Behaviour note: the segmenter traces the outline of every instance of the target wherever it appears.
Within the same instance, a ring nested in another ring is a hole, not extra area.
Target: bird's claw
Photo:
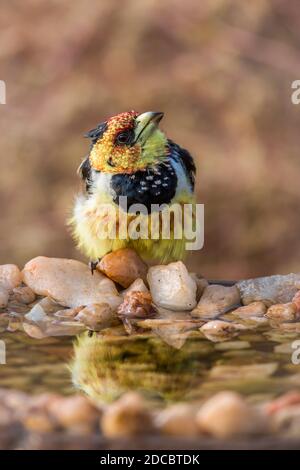
[[[97,261],[91,261],[90,260],[89,265],[91,272],[92,276],[93,275],[95,270],[96,270],[98,264],[100,260],[99,258]]]

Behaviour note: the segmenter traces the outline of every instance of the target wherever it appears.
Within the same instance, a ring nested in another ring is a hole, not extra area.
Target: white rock
[[[235,436],[258,434],[266,431],[268,425],[266,416],[262,415],[256,408],[252,407],[239,395],[233,392],[225,391],[215,395],[206,402],[200,409],[197,414],[196,418],[200,431],[208,433],[218,438],[229,438]]]
[[[37,294],[51,297],[63,306],[74,307],[104,302],[108,303],[113,310],[116,310],[122,300],[113,282],[102,274],[96,271],[92,275],[88,266],[76,260],[55,258],[38,257],[33,259],[26,264],[22,273],[24,283],[27,285]]]
[[[159,306],[173,310],[190,310],[194,308],[196,304],[196,296],[197,286],[195,281],[189,274],[184,264],[180,261],[164,265],[160,265],[152,267],[149,269],[147,278],[154,303]]]
[[[4,265],[0,265],[0,285],[9,290],[11,290],[21,284],[22,280],[21,272],[17,266],[12,264],[8,264]]]
[[[5,308],[7,306],[9,298],[9,292],[5,287],[0,285],[0,308]]]

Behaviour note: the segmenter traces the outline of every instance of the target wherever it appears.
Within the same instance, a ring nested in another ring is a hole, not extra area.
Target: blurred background
[[[205,247],[188,258],[190,268],[211,278],[231,279],[300,270],[300,188],[299,179],[300,107],[291,103],[291,82],[300,78],[300,9],[298,0],[257,0],[250,2],[231,0],[122,0],[74,0],[22,1],[10,0],[0,4],[0,79],[6,81],[8,104],[0,106],[0,198],[1,224],[0,263],[17,263],[21,266],[32,257],[39,255],[83,258],[75,248],[65,223],[79,185],[76,169],[90,146],[82,134],[109,116],[129,109],[165,111],[162,127],[173,140],[190,150],[197,162],[197,201],[205,204]]]

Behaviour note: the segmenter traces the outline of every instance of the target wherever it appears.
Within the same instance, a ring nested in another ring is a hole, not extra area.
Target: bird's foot
[[[93,275],[95,270],[96,270],[98,264],[100,260],[100,259],[99,257],[97,261],[91,261],[90,260],[89,265],[91,272],[92,276]]]

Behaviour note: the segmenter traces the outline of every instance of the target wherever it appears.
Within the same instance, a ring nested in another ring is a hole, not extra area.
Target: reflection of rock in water
[[[183,399],[189,391],[200,383],[203,370],[203,355],[207,355],[211,351],[203,341],[203,347],[198,343],[196,349],[193,340],[189,341],[181,350],[176,350],[158,338],[153,336],[138,335],[134,337],[89,337],[85,334],[79,337],[74,347],[75,356],[71,366],[73,384],[99,402],[111,401],[127,390],[138,390],[150,396],[171,400]]]

